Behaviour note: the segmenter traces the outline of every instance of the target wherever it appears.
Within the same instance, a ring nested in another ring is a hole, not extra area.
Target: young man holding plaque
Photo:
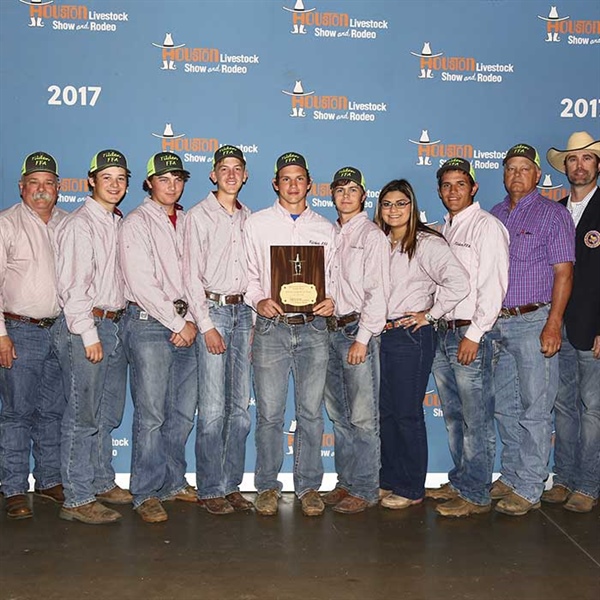
[[[238,201],[238,194],[248,177],[244,155],[239,148],[227,145],[215,151],[210,179],[218,188],[189,211],[184,227],[184,280],[191,311],[202,335],[198,341],[199,379],[199,403],[196,444],[196,469],[199,504],[211,514],[220,515],[251,509],[254,505],[240,494],[239,487],[244,474],[246,441],[250,428],[250,417],[248,411],[250,392],[250,342],[252,327],[252,310],[244,302],[247,280],[247,263],[242,241],[243,227],[251,211]]]
[[[324,505],[318,493],[323,474],[321,451],[323,428],[322,406],[328,356],[328,334],[326,318],[333,314],[334,302],[325,296],[325,267],[329,262],[334,246],[335,233],[332,224],[309,208],[306,199],[311,183],[306,158],[294,152],[288,152],[277,159],[273,187],[279,196],[273,206],[251,215],[247,221],[244,233],[248,262],[248,287],[244,300],[258,312],[256,322],[252,350],[257,413],[256,439],[257,455],[255,484],[258,494],[255,506],[260,515],[277,514],[281,483],[276,479],[283,461],[283,431],[289,376],[293,374],[297,426],[294,438],[294,486],[305,516],[322,515]],[[272,277],[278,283],[272,288]]]
[[[324,504],[332,506],[334,511],[346,514],[358,513],[378,503],[380,452],[379,425],[379,336],[385,324],[390,280],[388,242],[382,230],[370,220],[364,209],[366,190],[364,177],[357,168],[345,167],[336,172],[331,185],[332,195],[339,217],[335,227],[337,235],[335,252],[330,273],[332,294],[336,300],[335,315],[329,319],[330,336],[329,357],[324,399],[327,412],[333,423],[335,438],[335,462],[338,479],[337,487],[323,497]]]

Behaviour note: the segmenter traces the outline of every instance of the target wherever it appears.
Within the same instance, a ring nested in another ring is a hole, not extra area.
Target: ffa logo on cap
[[[600,232],[593,230],[586,232],[584,238],[584,242],[587,247],[592,248],[596,248],[600,246]]]

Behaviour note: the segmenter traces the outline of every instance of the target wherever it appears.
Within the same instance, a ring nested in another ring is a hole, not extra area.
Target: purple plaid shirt
[[[492,208],[491,213],[503,223],[509,232],[510,238],[510,256],[508,289],[503,303],[504,307],[513,307],[532,303],[547,303],[551,301],[554,278],[553,265],[566,262],[575,262],[575,228],[569,212],[560,204],[546,199],[535,190],[519,201],[515,208],[511,211],[509,197]]]

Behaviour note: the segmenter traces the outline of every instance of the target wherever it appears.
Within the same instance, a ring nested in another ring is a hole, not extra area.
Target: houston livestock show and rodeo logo
[[[587,46],[600,43],[600,20],[593,20],[577,18],[573,18],[567,14],[563,15],[557,6],[550,6],[549,11],[547,15],[537,15],[538,19],[542,20],[545,24],[545,41],[551,43],[560,43],[566,41],[567,44],[572,45]]]

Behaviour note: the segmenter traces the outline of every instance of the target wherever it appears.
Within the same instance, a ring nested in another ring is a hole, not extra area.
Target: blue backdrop
[[[401,1],[237,0],[208,1],[192,0],[72,0],[0,0],[0,161],[1,209],[18,202],[17,180],[24,155],[36,150],[47,150],[58,159],[62,182],[59,206],[70,210],[84,200],[89,159],[100,149],[114,147],[126,153],[133,173],[128,195],[120,207],[126,213],[141,202],[146,161],[157,150],[178,151],[192,175],[181,202],[188,208],[203,198],[212,187],[208,179],[211,155],[220,144],[236,144],[246,152],[250,178],[240,197],[254,211],[273,202],[271,182],[274,159],[287,150],[299,151],[308,158],[314,183],[309,198],[311,206],[332,220],[336,217],[329,195],[329,180],[339,166],[358,166],[367,175],[369,209],[383,184],[396,176],[411,180],[427,222],[439,222],[445,212],[436,192],[435,170],[451,156],[463,156],[473,161],[481,188],[477,198],[486,209],[503,198],[501,159],[507,148],[520,141],[535,145],[543,156],[549,146],[563,147],[572,131],[586,130],[599,139],[600,89],[600,4],[595,1],[550,1],[470,0]],[[424,402],[430,443],[429,473],[444,473],[451,466],[437,394],[432,379]],[[117,471],[128,473],[130,457],[131,402],[114,442]],[[565,194],[566,179],[543,162],[542,193],[556,200]],[[322,445],[326,471],[333,472],[333,438],[329,428]],[[291,445],[293,411],[289,411],[283,443]],[[252,471],[255,455],[252,438],[248,444],[247,471]],[[291,471],[291,456],[287,454],[284,471]],[[190,468],[193,472],[193,451],[189,446]]]

